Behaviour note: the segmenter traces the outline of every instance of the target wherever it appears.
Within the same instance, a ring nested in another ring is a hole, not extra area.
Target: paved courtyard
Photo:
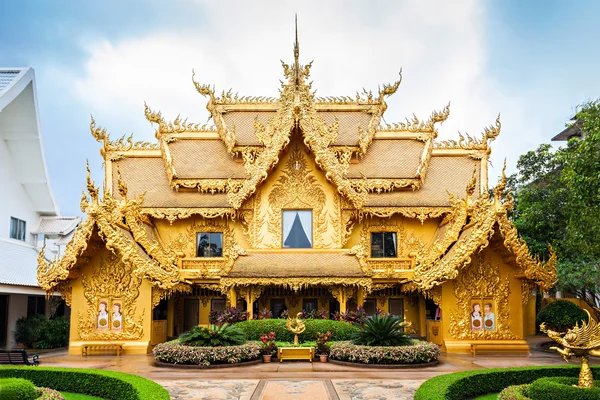
[[[232,400],[285,400],[289,399],[328,400],[410,400],[422,381],[438,375],[472,369],[545,365],[566,365],[559,355],[533,350],[531,356],[489,355],[441,355],[439,365],[426,368],[402,370],[354,368],[326,363],[290,362],[266,364],[262,363],[245,367],[238,367],[204,370],[154,367],[152,355],[98,356],[68,356],[64,351],[41,355],[42,366],[55,366],[105,369],[136,374],[153,380],[167,388],[173,399]],[[532,349],[540,338],[533,338]],[[600,363],[597,358],[592,363]]]

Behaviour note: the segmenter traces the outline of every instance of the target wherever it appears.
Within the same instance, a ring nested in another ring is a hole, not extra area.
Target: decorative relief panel
[[[144,309],[136,318],[136,304],[142,279],[133,273],[133,267],[128,266],[112,253],[108,253],[100,262],[94,266],[89,276],[82,275],[82,283],[85,297],[87,301],[87,312],[84,316],[80,311],[78,315],[78,322],[79,340],[136,340],[141,338],[143,333],[143,327]]]
[[[268,198],[269,207],[268,216],[268,230],[272,238],[268,247],[273,248],[282,248],[282,209],[311,209],[313,213],[313,248],[325,248],[331,245],[330,241],[326,242],[325,238],[329,225],[329,218],[326,203],[327,198],[325,192],[313,174],[309,167],[305,152],[299,145],[295,145],[292,149],[281,175],[273,186]]]
[[[256,194],[249,199],[245,204],[243,209],[239,212],[245,238],[253,248],[258,248],[263,242],[263,237],[261,230],[265,223],[265,215],[261,210],[262,190],[257,190]]]
[[[508,278],[502,279],[500,275],[499,265],[493,265],[490,260],[486,260],[480,255],[475,255],[471,264],[452,282],[457,305],[457,311],[450,311],[450,318],[449,333],[453,338],[464,340],[469,339],[473,340],[498,339],[521,339],[510,330],[508,299],[510,294],[510,282]],[[483,311],[481,303],[493,305],[492,323],[488,326],[486,316],[480,315]],[[480,310],[475,309],[479,303]]]

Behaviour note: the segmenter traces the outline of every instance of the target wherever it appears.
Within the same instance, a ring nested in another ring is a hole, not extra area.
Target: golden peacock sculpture
[[[296,345],[299,343],[298,339],[298,335],[304,332],[306,328],[304,321],[301,320],[300,317],[302,314],[300,311],[295,318],[288,317],[288,319],[286,325],[286,329],[291,332],[295,334],[294,339],[294,344]]]
[[[560,333],[547,329],[544,323],[540,325],[540,330],[545,333],[553,340],[563,347],[551,347],[550,350],[556,350],[568,363],[572,356],[581,358],[581,370],[579,376],[578,387],[583,388],[589,388],[593,387],[593,377],[592,372],[589,366],[589,355],[600,357],[600,324],[593,320],[589,312],[584,310],[587,313],[589,322],[582,321],[580,327],[579,323],[565,333]]]

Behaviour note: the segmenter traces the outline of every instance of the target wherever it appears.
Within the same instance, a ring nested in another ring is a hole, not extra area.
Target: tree
[[[576,121],[587,135],[583,140],[575,138],[570,140],[567,145],[553,152],[549,144],[542,144],[535,151],[531,151],[521,156],[517,164],[518,172],[509,178],[509,184],[514,192],[516,206],[512,214],[515,225],[526,242],[532,254],[544,258],[548,257],[548,244],[552,245],[558,256],[558,278],[557,289],[574,294],[588,303],[600,318],[600,136],[600,100],[586,103],[576,115]]]

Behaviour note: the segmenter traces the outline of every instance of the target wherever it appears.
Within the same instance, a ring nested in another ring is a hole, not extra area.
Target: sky
[[[506,157],[509,173],[515,172],[519,156],[545,143],[562,130],[580,103],[600,97],[600,31],[596,27],[600,14],[600,2],[594,0],[472,1],[221,1],[85,1],[26,0],[0,2],[0,67],[32,66],[35,70],[44,150],[52,189],[63,215],[80,215],[78,204],[85,181],[85,161],[89,159],[93,177],[99,184],[103,177],[100,147],[89,132],[90,115],[115,138],[132,133],[135,140],[153,140],[154,130],[144,117],[144,101],[171,120],[179,114],[195,122],[207,122],[206,100],[196,92],[191,81],[192,68],[200,82],[214,84],[218,92],[231,88],[242,95],[276,96],[283,73],[280,60],[293,61],[294,15],[298,15],[300,59],[303,64],[314,60],[311,75],[318,95],[352,95],[363,88],[376,90],[378,85],[395,81],[402,67],[403,80],[399,90],[388,100],[385,122],[400,122],[414,114],[422,120],[451,102],[451,117],[439,127],[439,139],[457,139],[459,131],[476,137],[501,114],[502,132],[492,146],[490,184],[494,186]]]

